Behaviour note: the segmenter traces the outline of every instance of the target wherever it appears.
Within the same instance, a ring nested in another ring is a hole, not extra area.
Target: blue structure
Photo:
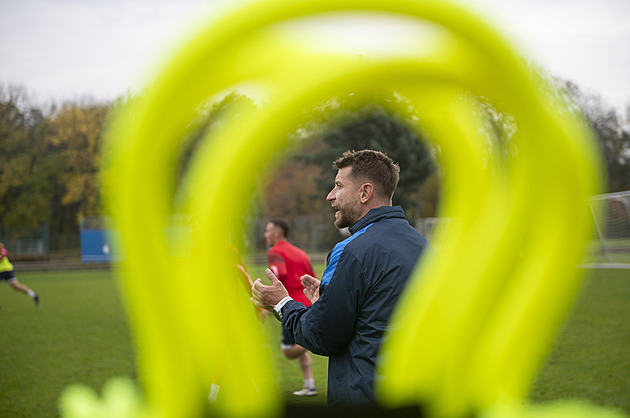
[[[103,262],[116,261],[120,260],[120,256],[115,249],[118,246],[110,244],[114,235],[112,231],[101,229],[82,229],[80,234],[81,244],[81,262]]]
[[[115,223],[110,218],[104,217],[86,217],[81,219],[80,224],[81,262],[113,262],[120,261],[124,259],[123,253],[120,249],[120,232]],[[173,215],[169,220],[164,232],[167,238],[168,243],[173,247],[169,249],[169,255],[173,257],[187,257],[191,254],[193,243],[191,233],[191,221],[189,215]]]

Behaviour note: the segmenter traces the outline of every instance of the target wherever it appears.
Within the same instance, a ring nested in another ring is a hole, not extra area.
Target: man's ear
[[[374,192],[374,186],[370,183],[363,183],[360,188],[360,202],[362,203],[366,203],[372,196]]]

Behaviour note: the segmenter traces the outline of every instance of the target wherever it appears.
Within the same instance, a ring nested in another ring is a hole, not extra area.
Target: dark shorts
[[[8,271],[0,272],[0,280],[6,280],[8,281],[15,278],[15,275],[13,270]]]
[[[293,338],[285,332],[284,327],[282,327],[282,337],[281,342],[284,347],[284,345],[288,346],[291,345],[291,346],[295,344],[295,342]]]

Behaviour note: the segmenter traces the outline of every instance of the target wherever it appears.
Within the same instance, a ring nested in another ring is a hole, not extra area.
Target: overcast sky
[[[130,90],[141,88],[152,68],[160,65],[163,51],[169,51],[203,22],[205,17],[233,4],[235,0],[120,0],[0,0],[0,83],[23,84],[34,99],[41,101],[75,99],[86,96],[101,100],[113,99]],[[601,95],[606,102],[621,110],[630,102],[630,0],[459,0],[474,7],[517,43],[522,52],[556,75],[576,82],[584,91]]]

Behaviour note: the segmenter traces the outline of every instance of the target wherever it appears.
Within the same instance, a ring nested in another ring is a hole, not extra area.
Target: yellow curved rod
[[[440,162],[444,170],[444,198],[439,213],[452,219],[439,251],[423,259],[399,304],[380,357],[378,395],[383,406],[422,405],[431,416],[464,416],[489,410],[502,402],[521,400],[562,316],[570,304],[580,278],[576,268],[592,229],[586,198],[599,192],[602,171],[590,133],[560,104],[507,42],[494,30],[468,10],[447,1],[389,0],[275,0],[255,2],[228,14],[200,32],[175,55],[145,94],[121,110],[109,130],[104,179],[107,206],[118,222],[126,260],[121,265],[121,281],[135,335],[146,404],[134,407],[134,413],[165,417],[200,416],[207,412],[227,416],[278,416],[283,405],[272,378],[273,371],[266,342],[235,276],[234,261],[224,243],[239,232],[239,220],[259,177],[273,157],[287,147],[287,134],[303,121],[305,111],[331,97],[352,92],[395,89],[419,110],[421,126],[441,149]],[[299,17],[348,10],[401,15],[441,25],[450,35],[431,45],[430,54],[380,58],[365,62],[308,45],[298,45],[270,25]],[[177,189],[174,180],[181,143],[204,101],[244,83],[254,83],[268,92],[272,100],[262,110],[244,119],[225,115],[221,132],[210,132],[194,158],[187,179],[185,208],[198,219],[199,232],[193,257],[183,259],[169,255],[185,243],[168,239],[167,227]],[[500,144],[482,135],[473,94],[483,95],[503,111],[513,114],[517,130],[509,154],[496,152]],[[211,404],[206,400],[212,384],[221,385],[219,401]],[[65,416],[71,416],[73,401],[68,399]]]

